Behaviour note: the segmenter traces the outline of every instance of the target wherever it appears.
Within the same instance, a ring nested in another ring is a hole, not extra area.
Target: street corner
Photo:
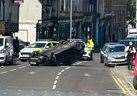
[[[115,82],[119,87],[121,89],[122,89],[123,92],[128,96],[137,96],[137,90],[134,89],[133,84],[133,71],[132,70],[128,70],[128,67],[126,66],[116,66],[115,68],[111,68],[110,70],[112,77]]]

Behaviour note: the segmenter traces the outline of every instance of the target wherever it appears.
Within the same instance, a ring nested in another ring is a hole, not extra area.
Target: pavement
[[[133,72],[132,74],[133,71],[132,70],[128,70],[127,65],[123,65],[125,66],[115,66],[115,67],[110,69],[111,75],[112,73],[113,78],[117,84],[123,91],[125,93],[129,96],[137,96],[137,90],[134,89],[133,84]]]

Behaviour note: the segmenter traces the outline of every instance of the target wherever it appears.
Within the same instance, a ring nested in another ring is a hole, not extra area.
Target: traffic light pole
[[[136,1],[136,30],[137,28],[137,0]]]
[[[71,43],[72,35],[72,0],[70,0],[70,41]]]

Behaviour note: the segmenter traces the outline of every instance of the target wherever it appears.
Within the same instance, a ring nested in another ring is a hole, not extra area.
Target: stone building
[[[19,12],[20,10],[19,17],[19,30],[17,34],[16,32],[16,36],[20,37],[18,38],[26,42],[28,42],[32,43],[36,41],[36,25],[38,21],[39,20],[40,20],[42,16],[41,15],[42,11],[41,2],[40,4],[39,0],[24,0],[22,4],[20,5]]]
[[[12,36],[12,35],[14,32],[18,32],[19,18],[19,7],[21,2],[22,4],[22,0],[0,0],[0,33],[4,35],[8,35]]]
[[[70,27],[70,0],[40,0],[42,5],[42,20],[40,20],[41,24],[40,28],[38,28],[37,33],[37,38],[42,39],[46,38],[61,39],[69,39],[69,34],[70,30],[69,25]],[[97,0],[72,0],[72,5],[73,13],[72,11],[73,21],[72,38],[80,38],[85,39],[89,35],[95,38],[96,38],[95,34],[96,30],[96,21],[97,11],[96,13]],[[37,24],[40,25],[40,23]],[[43,30],[40,30],[41,29]]]
[[[114,42],[124,38],[126,36],[127,32],[126,28],[127,26],[126,22],[127,20],[126,21],[127,11],[127,0],[99,0],[99,5],[100,3],[99,9],[98,11],[100,15],[99,24],[98,31],[99,29],[99,45],[103,46],[104,43],[109,42]]]

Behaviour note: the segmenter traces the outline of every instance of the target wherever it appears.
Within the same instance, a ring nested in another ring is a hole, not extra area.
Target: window
[[[61,6],[60,11],[64,11],[64,0],[61,0],[60,5]]]
[[[4,5],[3,0],[0,0],[0,20],[3,20],[4,18]]]

